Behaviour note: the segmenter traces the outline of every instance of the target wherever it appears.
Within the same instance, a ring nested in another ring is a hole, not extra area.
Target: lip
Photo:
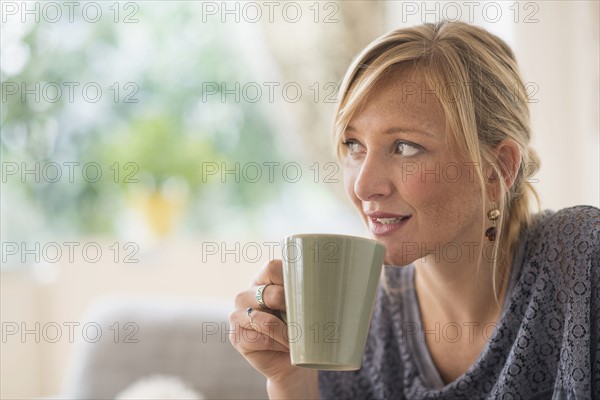
[[[379,211],[369,211],[364,213],[368,216],[368,225],[371,232],[374,236],[378,237],[387,236],[392,234],[396,232],[402,228],[411,220],[412,215],[404,215],[385,212]],[[388,224],[384,224],[377,222],[376,218],[403,218],[403,220],[397,223]]]
[[[410,215],[406,215],[396,214],[386,212],[378,211],[364,211],[367,216],[372,219],[373,218],[401,218],[410,217]]]

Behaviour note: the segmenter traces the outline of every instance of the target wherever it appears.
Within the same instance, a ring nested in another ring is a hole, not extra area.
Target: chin
[[[420,249],[408,246],[399,245],[399,243],[408,243],[402,238],[388,236],[386,237],[378,237],[370,233],[369,237],[381,243],[385,246],[386,252],[384,258],[384,265],[401,266],[406,266],[417,260],[421,257]]]
[[[388,254],[387,247],[386,245],[386,254],[384,258],[384,265],[398,266],[399,267],[406,266],[416,261],[419,257],[413,254],[412,255],[396,254],[393,252],[390,254]]]
[[[401,261],[395,262],[392,260],[384,260],[384,265],[387,266],[397,267],[399,268],[406,267],[413,263],[416,260],[408,261],[409,262]]]

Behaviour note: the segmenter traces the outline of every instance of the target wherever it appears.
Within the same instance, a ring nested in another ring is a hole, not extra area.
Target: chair
[[[72,399],[114,399],[116,395],[136,380],[156,374],[175,376],[209,399],[256,399],[267,398],[266,379],[251,367],[229,342],[227,317],[232,307],[227,305],[169,298],[112,296],[103,298],[91,306],[80,326],[85,337],[77,344],[75,354],[71,361],[64,388],[58,397]]]

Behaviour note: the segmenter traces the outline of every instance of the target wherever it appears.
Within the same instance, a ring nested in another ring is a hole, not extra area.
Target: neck
[[[483,324],[490,321],[496,321],[499,317],[506,291],[508,273],[497,273],[498,300],[493,289],[493,263],[480,252],[471,252],[451,261],[444,261],[432,254],[415,261],[416,270],[415,283],[421,310],[439,321],[474,322]],[[499,271],[506,270],[508,258],[498,260],[497,267]]]

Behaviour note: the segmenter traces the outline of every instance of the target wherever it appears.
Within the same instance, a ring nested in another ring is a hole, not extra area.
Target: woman
[[[386,246],[385,266],[361,369],[347,372],[309,370],[290,365],[285,327],[275,311],[285,310],[281,260],[273,260],[262,269],[249,289],[238,294],[230,317],[232,345],[265,377],[271,398],[489,399],[581,399],[600,393],[600,322],[599,247],[600,210],[587,206],[530,214],[530,199],[538,197],[529,179],[539,162],[529,145],[530,131],[526,93],[512,52],[503,41],[482,29],[468,24],[443,22],[392,31],[373,42],[357,57],[344,78],[336,111],[334,134],[343,168],[347,193],[374,237]],[[257,286],[267,284],[262,293],[265,307],[259,307],[256,298]]]

